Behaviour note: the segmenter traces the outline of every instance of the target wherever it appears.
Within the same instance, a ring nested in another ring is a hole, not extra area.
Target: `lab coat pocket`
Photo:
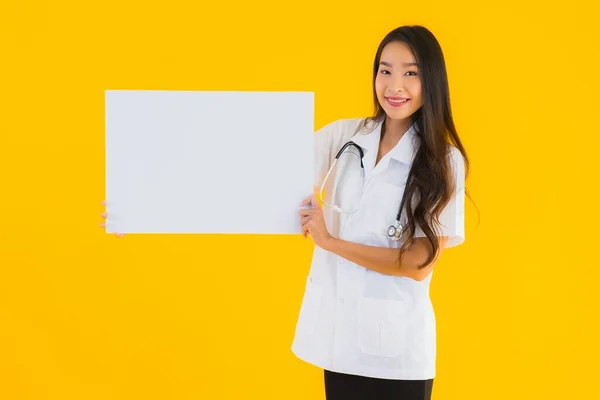
[[[365,354],[381,357],[395,357],[401,354],[405,350],[407,330],[405,321],[406,309],[405,303],[401,301],[371,298],[361,298],[359,303],[358,324],[358,344],[361,351]]]
[[[313,282],[309,276],[307,279],[305,291],[300,311],[296,328],[297,334],[301,335],[309,335],[314,332],[318,321],[321,304],[321,300],[323,293],[323,287]]]

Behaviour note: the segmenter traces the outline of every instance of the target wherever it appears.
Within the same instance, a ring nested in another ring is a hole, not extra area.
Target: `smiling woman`
[[[452,121],[445,64],[441,48],[432,33],[423,26],[403,26],[392,31],[381,42],[375,56],[373,73],[374,117],[337,120],[316,132],[315,158],[320,179],[314,185],[330,187],[331,200],[319,202],[314,195],[306,198],[301,206],[311,204],[312,208],[300,210],[300,220],[305,234],[309,234],[316,245],[292,348],[299,358],[325,370],[325,387],[327,400],[370,399],[430,399],[435,375],[436,342],[434,313],[428,292],[434,266],[444,248],[458,245],[464,242],[464,204],[467,157]],[[336,163],[344,153],[355,148],[359,157],[348,157],[353,163]],[[348,171],[362,170],[362,180],[347,180]],[[358,183],[361,190],[347,190],[347,186]]]
[[[415,60],[411,50],[404,42],[391,42],[384,47],[380,57],[379,68],[379,72],[376,76],[375,85],[378,103],[382,106],[388,116],[393,119],[405,119],[420,109],[422,105],[421,84],[420,77],[418,73],[418,64]]]

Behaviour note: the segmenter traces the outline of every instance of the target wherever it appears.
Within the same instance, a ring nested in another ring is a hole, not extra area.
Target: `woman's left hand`
[[[301,204],[302,207],[310,204],[312,208],[301,209],[299,213],[301,217],[300,221],[302,226],[302,231],[305,238],[308,232],[311,236],[315,244],[316,245],[326,250],[330,242],[333,238],[329,233],[326,227],[321,206],[314,195],[305,198]]]

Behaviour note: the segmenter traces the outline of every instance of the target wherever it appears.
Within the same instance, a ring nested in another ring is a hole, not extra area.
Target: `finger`
[[[102,222],[98,225],[101,227],[106,227],[106,223]]]
[[[320,207],[316,208],[312,207],[314,208],[303,208],[299,210],[299,214],[302,215],[314,215],[322,213]]]
[[[102,215],[102,216],[105,220],[107,217],[107,212],[103,212]]]
[[[303,234],[305,238],[309,235],[310,235],[310,229],[307,228],[309,227],[303,226],[302,229]]]
[[[309,216],[306,216],[301,218],[300,222],[302,226],[306,225],[311,219]]]
[[[315,210],[311,209],[300,209],[299,211],[299,215],[304,216],[309,216],[315,214]]]
[[[302,207],[307,205],[310,204],[312,197],[312,195],[308,196],[304,199],[302,201],[300,205]]]
[[[320,209],[322,208],[321,204],[315,195],[313,193],[311,200],[312,207],[315,209]]]
[[[106,205],[107,204],[106,200],[103,200],[102,203],[102,205]]]

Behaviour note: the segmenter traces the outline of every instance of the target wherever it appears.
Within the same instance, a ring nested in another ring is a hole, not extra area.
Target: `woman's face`
[[[416,65],[416,61],[411,51],[405,43],[396,41],[387,44],[384,48],[380,58],[379,69],[376,78],[375,85],[377,97],[380,104],[390,119],[405,119],[410,117],[414,113],[419,110],[422,105],[421,83],[419,71]]]

